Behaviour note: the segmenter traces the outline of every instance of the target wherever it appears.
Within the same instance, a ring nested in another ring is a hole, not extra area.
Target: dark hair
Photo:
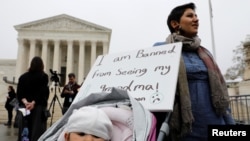
[[[29,72],[36,72],[43,71],[44,67],[44,66],[43,62],[41,58],[37,56],[33,57],[33,59],[31,61],[30,65]]]
[[[178,6],[173,9],[172,10],[169,15],[167,19],[167,24],[169,29],[171,33],[175,32],[175,30],[171,25],[171,21],[174,21],[172,20],[179,22],[180,22],[180,19],[183,14],[184,14],[185,10],[189,8],[193,10],[197,9],[196,8],[195,4],[193,3],[189,3],[182,5]]]
[[[13,86],[10,85],[9,87],[11,92],[15,92],[15,91],[13,87]]]
[[[69,72],[68,77],[74,77],[75,79],[75,74],[74,73],[70,73]]]

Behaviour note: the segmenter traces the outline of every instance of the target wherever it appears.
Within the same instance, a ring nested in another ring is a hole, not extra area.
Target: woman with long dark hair
[[[44,65],[42,59],[39,57],[34,57],[31,61],[30,66],[27,72],[26,72],[19,77],[19,79],[17,87],[17,95],[20,105],[18,106],[22,107],[26,108],[25,109],[30,111],[30,114],[24,117],[25,121],[23,119],[22,121],[19,125],[19,141],[21,140],[21,134],[23,130],[24,126],[28,127],[29,135],[28,134],[29,140],[30,141],[37,141],[40,136],[46,131],[47,127],[47,119],[44,115],[45,112],[47,108],[47,103],[49,95],[49,89],[48,85],[49,79],[48,75],[44,72]]]

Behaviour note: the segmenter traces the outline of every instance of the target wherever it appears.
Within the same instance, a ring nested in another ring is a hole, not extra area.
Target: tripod
[[[56,93],[57,91],[58,82],[55,82],[54,87],[54,96],[51,102],[49,108],[49,112],[52,107],[52,113],[51,111],[52,115],[51,113],[51,118],[50,127],[52,125],[54,112],[55,104],[56,100],[57,100],[62,111],[62,106],[60,102]],[[58,89],[60,93],[60,89],[58,87]]]

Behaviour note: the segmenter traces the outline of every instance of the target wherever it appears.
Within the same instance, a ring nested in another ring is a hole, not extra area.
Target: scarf
[[[229,98],[227,89],[225,81],[219,69],[210,52],[206,49],[200,45],[201,39],[197,36],[193,38],[189,38],[173,33],[168,36],[166,40],[167,43],[182,42],[183,45],[182,50],[185,51],[196,51],[201,59],[202,59],[208,70],[208,75],[211,92],[211,96],[212,104],[214,108],[217,115],[221,115],[225,113],[229,105]],[[177,88],[175,96],[175,102],[171,118],[170,119],[170,124],[173,140],[178,140],[178,138],[183,136],[192,131],[192,123],[194,119],[192,114],[191,103],[189,92],[186,70],[183,58],[181,57],[180,61],[178,79],[177,84]]]

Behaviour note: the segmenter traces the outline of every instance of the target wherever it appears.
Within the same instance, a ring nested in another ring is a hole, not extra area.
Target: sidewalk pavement
[[[18,132],[18,128],[14,128],[12,125],[11,127],[5,126],[2,122],[0,125],[0,140],[3,141],[17,141]]]

